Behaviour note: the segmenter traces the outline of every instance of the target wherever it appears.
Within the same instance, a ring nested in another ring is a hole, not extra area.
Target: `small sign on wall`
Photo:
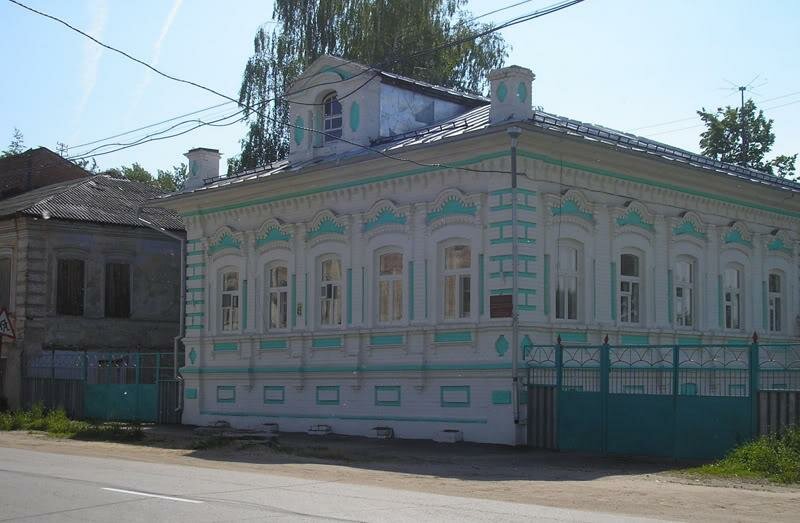
[[[490,318],[509,318],[513,316],[513,301],[511,295],[499,295],[497,296],[490,296]]]
[[[15,331],[7,310],[5,309],[0,309],[0,336],[6,336],[10,338],[15,339]]]

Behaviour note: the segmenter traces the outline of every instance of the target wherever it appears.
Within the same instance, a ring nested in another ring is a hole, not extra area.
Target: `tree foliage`
[[[771,151],[776,137],[772,131],[773,120],[765,117],[762,110],[758,110],[753,100],[747,100],[743,107],[733,107],[717,108],[716,112],[706,111],[704,107],[698,114],[707,128],[701,135],[700,146],[703,154],[724,162],[732,163],[764,171],[782,177],[794,176],[795,171],[795,162],[797,155],[780,155],[768,161],[765,156]]]
[[[174,166],[169,170],[164,170],[158,169],[155,177],[148,171],[135,161],[132,165],[107,170],[102,173],[116,178],[125,179],[146,184],[157,188],[166,192],[173,192],[181,190],[188,174],[187,165],[184,163]]]
[[[25,151],[24,140],[23,134],[18,128],[14,128],[14,130],[12,134],[12,138],[7,149],[4,150],[0,156],[1,157],[13,156],[14,155],[19,154]]]
[[[490,27],[471,20],[471,15],[464,7],[466,0],[275,0],[273,17],[276,22],[271,31],[264,27],[259,28],[254,39],[254,52],[246,64],[239,96],[249,126],[246,137],[241,141],[242,149],[240,156],[229,160],[228,172],[257,167],[284,157],[288,150],[288,106],[278,99],[305,68],[322,54],[331,54],[436,84],[476,93],[486,89],[485,72],[503,65],[508,47],[501,36],[495,33],[448,48],[416,56],[421,52],[475,33]]]

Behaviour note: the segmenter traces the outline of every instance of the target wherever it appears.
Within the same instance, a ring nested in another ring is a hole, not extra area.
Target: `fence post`
[[[678,435],[679,431],[678,420],[678,400],[680,392],[679,389],[679,374],[680,348],[677,343],[673,346],[672,353],[672,407],[672,418],[673,422],[672,425],[673,435],[672,439],[673,443],[673,459],[678,459]]]
[[[556,389],[557,393],[561,390],[562,386],[563,374],[563,348],[561,336],[559,335],[557,338],[557,343],[555,349],[556,382]]]
[[[759,375],[760,365],[758,336],[755,330],[752,337],[752,343],[750,347],[749,370],[749,377],[750,381],[749,386],[751,401],[751,437],[758,437],[759,427],[759,396],[760,382]]]
[[[608,453],[608,405],[609,385],[610,363],[610,348],[608,335],[606,335],[601,348],[600,361],[600,381],[601,403],[601,449],[602,453]]]

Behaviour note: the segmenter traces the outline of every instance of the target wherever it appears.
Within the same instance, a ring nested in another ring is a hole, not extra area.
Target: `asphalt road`
[[[414,492],[367,486],[286,477],[265,473],[253,473],[186,466],[155,464],[109,458],[96,458],[4,448],[0,448],[0,521],[78,521],[127,522],[260,520],[278,521],[412,521],[416,522],[439,521],[520,521],[595,522],[647,521],[616,515]]]

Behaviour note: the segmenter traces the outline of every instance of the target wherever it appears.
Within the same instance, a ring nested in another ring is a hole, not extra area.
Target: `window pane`
[[[238,291],[238,272],[227,272],[223,274],[223,291]]]
[[[568,312],[567,319],[573,320],[577,319],[578,295],[577,286],[577,278],[570,278],[568,282],[567,299],[567,303],[568,307],[567,314]]]
[[[555,301],[556,319],[566,319],[565,312],[565,298],[566,290],[564,287],[564,283],[561,278],[558,279],[558,285],[556,289]]]
[[[380,270],[380,275],[398,275],[402,274],[403,266],[403,255],[399,253],[388,253],[380,256],[379,261]]]
[[[390,301],[390,286],[388,281],[381,281],[379,284],[379,321],[386,322],[390,319],[389,307]]]
[[[471,250],[469,246],[461,245],[445,248],[445,270],[464,269],[468,269],[471,265]]]
[[[631,288],[630,320],[630,322],[635,323],[639,322],[639,283],[632,283]]]
[[[126,318],[130,316],[130,265],[122,263],[106,263],[105,300],[105,313],[106,317],[119,318]]]
[[[392,321],[398,321],[402,319],[403,301],[403,296],[402,281],[396,279],[393,283],[393,314]]]
[[[466,317],[470,315],[470,276],[462,276],[460,280],[460,290],[461,304],[460,317]]]
[[[769,292],[781,292],[781,288],[780,275],[776,274],[769,274]]]
[[[71,315],[83,315],[84,309],[84,260],[59,260],[58,263],[56,308],[58,314]]]
[[[338,258],[333,258],[322,261],[322,281],[339,281],[341,278],[341,266]]]
[[[621,257],[620,268],[621,266],[621,275],[626,276],[639,277],[639,259],[637,256],[630,254],[622,254]]]
[[[270,272],[270,287],[286,287],[288,284],[288,269],[284,266],[280,266],[273,268]]]
[[[444,315],[445,319],[455,319],[456,315],[456,276],[446,276],[444,283]]]

